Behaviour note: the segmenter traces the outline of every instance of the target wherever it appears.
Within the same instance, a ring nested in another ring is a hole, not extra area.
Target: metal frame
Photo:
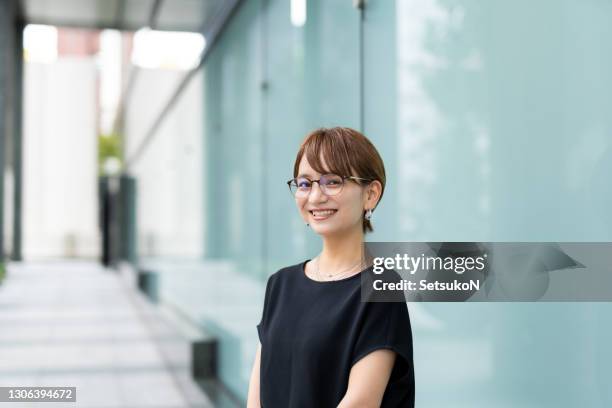
[[[342,178],[342,183],[341,188],[337,193],[330,195],[333,196],[338,194],[341,192],[346,180],[348,179],[353,180],[361,180],[365,181],[369,183],[375,180],[374,179],[370,179],[353,176],[341,176],[331,173],[322,175],[319,179],[312,179],[312,180],[307,177],[303,177],[311,183],[317,182],[321,188],[320,180],[326,176],[337,176]],[[286,182],[289,188],[293,195],[295,195],[291,189],[292,183],[298,188],[297,178],[292,178]],[[325,191],[324,194],[330,196]],[[297,194],[297,189],[296,192]]]

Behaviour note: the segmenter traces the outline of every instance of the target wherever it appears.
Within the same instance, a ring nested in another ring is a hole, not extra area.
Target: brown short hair
[[[378,202],[382,199],[385,187],[386,179],[384,164],[377,150],[368,138],[358,131],[347,127],[335,127],[331,128],[320,128],[313,131],[305,137],[297,154],[294,166],[293,176],[297,178],[301,159],[305,155],[313,169],[322,174],[331,173],[342,175],[351,175],[362,178],[377,180],[382,184],[381,195]],[[372,232],[373,228],[370,221],[363,218],[363,233]],[[329,167],[324,169],[321,159],[321,155]]]

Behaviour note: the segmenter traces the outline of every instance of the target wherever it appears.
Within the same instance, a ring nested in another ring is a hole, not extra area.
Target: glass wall
[[[554,1],[383,0],[368,2],[364,18],[364,130],[382,150],[390,174],[389,187],[376,219],[381,226],[371,240],[434,241],[608,241],[612,240],[611,215],[607,210],[612,199],[612,185],[605,180],[612,169],[611,130],[611,82],[612,54],[604,39],[612,35],[612,5],[598,1]],[[510,304],[410,303],[409,308],[414,325],[417,406],[497,406],[605,406],[612,401],[612,394],[604,383],[611,375],[612,354],[605,345],[612,339],[612,306],[605,303]]]
[[[257,341],[256,325],[261,315],[264,285],[268,275],[282,267],[313,256],[320,244],[303,222],[285,183],[290,178],[299,143],[308,131],[317,127],[337,125],[359,126],[359,16],[350,2],[309,2],[305,25],[297,26],[291,20],[291,3],[287,1],[249,1],[243,3],[210,53],[204,67],[204,135],[205,165],[204,188],[207,206],[204,267],[197,279],[211,282],[205,292],[222,290],[225,296],[214,304],[202,299],[198,321],[221,339],[220,354],[220,377],[236,395],[245,397]],[[336,49],[327,47],[328,38],[334,38],[342,45]]]
[[[612,186],[605,177],[612,169],[610,94],[612,55],[605,40],[611,33],[612,5],[596,0],[581,1],[368,0],[362,12],[349,1],[308,0],[305,23],[294,20],[289,0],[249,0],[241,4],[208,56],[202,72],[203,121],[201,185],[203,217],[192,220],[202,231],[202,258],[190,266],[173,266],[162,278],[162,300],[173,303],[220,339],[220,377],[230,390],[244,399],[256,346],[265,280],[272,272],[315,256],[321,241],[304,224],[286,187],[300,141],[308,131],[321,126],[343,125],[362,129],[379,149],[387,167],[388,183],[383,200],[374,215],[375,232],[367,239],[377,241],[609,241],[612,237]],[[409,308],[413,323],[418,407],[451,406],[602,406],[612,401],[612,394],[603,382],[611,376],[612,354],[604,345],[612,340],[610,304],[454,304],[410,303]]]
[[[307,133],[318,127],[339,125],[359,128],[359,12],[348,2],[309,1],[304,26],[295,26],[290,18],[292,1],[269,1],[263,12],[265,23],[264,43],[266,52],[264,61],[266,86],[263,93],[265,130],[265,158],[264,163],[266,179],[263,195],[266,221],[265,240],[267,265],[266,276],[282,267],[294,264],[317,255],[320,248],[320,240],[305,224],[298,212],[285,182],[293,177],[293,166],[300,143]],[[329,45],[333,37],[334,47]]]

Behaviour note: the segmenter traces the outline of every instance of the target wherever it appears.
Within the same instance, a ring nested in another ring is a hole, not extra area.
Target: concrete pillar
[[[7,224],[10,221],[13,238],[10,252],[20,257],[21,253],[21,125],[21,108],[22,48],[23,24],[19,23],[18,0],[0,0],[0,261],[5,259],[7,241],[6,240]],[[14,196],[8,197],[5,190],[5,175],[8,168],[12,169]],[[14,219],[10,220],[5,219],[5,209],[8,202],[12,203]]]
[[[14,129],[13,158],[12,162],[13,166],[14,185],[13,206],[13,230],[11,259],[15,261],[22,261],[22,157],[23,159],[22,150],[23,140],[22,138],[23,98],[23,31],[25,25],[22,21],[17,21],[15,26],[14,73],[14,82],[15,86],[14,101],[14,113],[13,117]]]
[[[0,261],[3,261],[5,257],[5,226],[4,211],[5,203],[5,193],[4,176],[7,163],[11,163],[12,153],[14,125],[15,63],[14,65],[15,51],[15,41],[16,15],[17,5],[16,0],[0,0]]]

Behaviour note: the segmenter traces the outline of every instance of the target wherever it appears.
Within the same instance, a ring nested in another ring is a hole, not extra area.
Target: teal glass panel
[[[211,52],[204,69],[205,83],[205,127],[206,173],[204,179],[207,208],[205,223],[207,227],[205,250],[207,257],[232,259],[241,270],[248,274],[256,274],[261,261],[262,200],[260,186],[262,179],[262,136],[261,132],[260,57],[261,47],[260,43],[261,21],[257,14],[261,6],[259,1],[249,1],[240,8]]]
[[[611,221],[612,185],[605,176],[612,173],[610,72],[612,68],[612,54],[605,39],[611,36],[612,3],[599,1],[559,1],[377,0],[368,1],[364,17],[364,131],[380,149],[389,173],[388,190],[375,216],[375,231],[370,240],[435,241],[611,241]],[[409,304],[413,326],[418,406],[570,407],[579,405],[603,407],[612,404],[612,394],[605,381],[612,377],[612,352],[607,346],[612,338],[612,305],[604,303],[447,304],[415,303]]]
[[[300,143],[309,132],[319,127],[340,125],[359,128],[359,11],[348,1],[308,1],[305,25],[293,26],[291,19],[291,2],[283,0],[268,1],[265,13],[266,22],[265,37],[266,48],[265,71],[267,86],[265,90],[265,139],[266,158],[264,162],[266,178],[265,210],[266,222],[265,238],[268,266],[264,277],[281,268],[315,256],[321,248],[321,239],[305,225],[285,182],[293,176],[293,166]]]
[[[320,239],[305,226],[285,183],[292,175],[293,164],[300,142],[309,131],[322,126],[359,126],[359,11],[349,2],[308,1],[305,25],[297,26],[291,21],[291,2],[282,0],[243,2],[211,50],[204,67],[204,146],[205,258],[200,272],[189,275],[193,283],[187,287],[177,280],[188,276],[176,273],[166,278],[167,293],[207,329],[219,338],[219,377],[236,396],[245,398],[257,340],[256,324],[261,316],[265,279],[276,270],[315,255],[321,245]],[[195,300],[194,286],[200,288],[201,300]],[[334,38],[338,46],[330,47],[328,38]]]
[[[211,51],[204,67],[205,123],[204,134],[205,164],[204,189],[206,208],[204,223],[205,227],[205,258],[200,277],[196,275],[194,285],[205,286],[200,294],[200,300],[190,308],[198,321],[207,331],[218,338],[218,376],[231,392],[240,397],[245,397],[253,357],[255,350],[253,341],[257,335],[256,326],[263,296],[260,290],[263,270],[265,244],[262,234],[264,228],[262,184],[269,183],[263,178],[262,93],[262,18],[260,1],[248,1],[241,4]]]

